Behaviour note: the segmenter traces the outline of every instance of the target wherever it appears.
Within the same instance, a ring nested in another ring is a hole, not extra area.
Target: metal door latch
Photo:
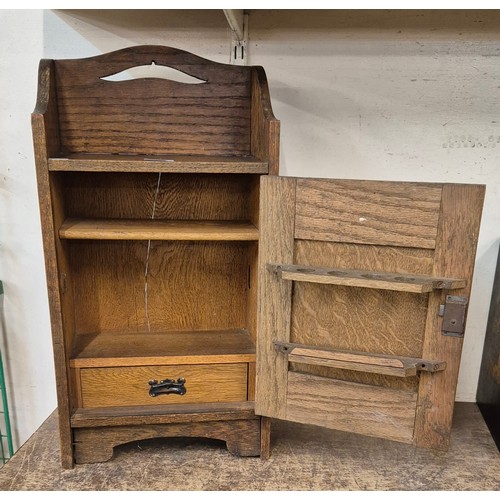
[[[468,298],[464,297],[447,295],[446,298],[445,304],[441,304],[439,308],[439,316],[443,316],[442,327],[442,334],[448,336],[463,337],[465,328],[465,320],[468,302]]]

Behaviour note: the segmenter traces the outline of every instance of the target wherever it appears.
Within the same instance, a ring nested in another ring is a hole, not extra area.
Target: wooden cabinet
[[[208,436],[226,440],[230,450],[241,455],[260,455],[261,420],[253,411],[256,336],[259,176],[278,173],[279,123],[272,114],[264,69],[218,64],[170,47],[140,46],[82,60],[42,60],[40,66],[38,104],[32,117],[55,354],[63,465],[108,459],[115,444],[141,438],[174,435]],[[164,65],[197,78],[198,83],[185,83],[154,77],[128,79],[125,71],[140,65],[150,72]],[[121,73],[126,79],[112,82],[107,77]]]
[[[483,195],[481,186],[278,178],[279,123],[273,116],[265,75],[261,67],[240,67],[214,63],[174,48],[141,46],[81,60],[41,60],[38,102],[32,117],[57,380],[63,466],[109,459],[117,444],[150,437],[187,435],[223,439],[234,454],[268,456],[270,417],[300,421],[438,448],[447,447],[462,340],[466,298],[469,294]],[[150,64],[168,66],[198,78],[200,83],[182,83],[155,77],[109,81],[108,76]]]

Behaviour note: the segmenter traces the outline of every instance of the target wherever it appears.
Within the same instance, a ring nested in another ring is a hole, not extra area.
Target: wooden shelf
[[[175,220],[129,219],[77,219],[69,218],[64,221],[59,231],[60,239],[124,240],[178,240],[201,241],[257,241],[259,237],[259,231],[252,223],[244,221],[209,221]]]
[[[71,418],[71,426],[74,428],[99,427],[113,425],[139,425],[144,423],[153,424],[196,422],[202,422],[218,420],[235,420],[255,418],[253,400],[243,402],[217,403],[189,404],[177,404],[173,406],[164,405],[96,408],[78,408]]]
[[[166,155],[139,155],[117,154],[72,154],[65,157],[54,157],[48,159],[48,166],[50,171],[123,172],[155,172],[178,173],[231,173],[268,174],[268,162],[262,161],[252,156]]]
[[[278,274],[282,279],[287,280],[357,287],[381,289],[417,293],[426,293],[436,289],[455,289],[464,288],[468,282],[464,279],[445,278],[421,275],[416,275],[396,273],[378,272],[364,270],[342,269],[294,265],[277,265],[269,264],[269,268]]]
[[[287,361],[302,364],[310,364],[357,371],[402,377],[416,376],[417,371],[437,372],[446,369],[446,362],[426,360],[418,358],[402,357],[379,354],[339,350],[282,342],[274,342],[276,349],[289,357]]]
[[[76,368],[163,365],[228,363],[255,362],[255,346],[245,329],[233,329],[233,330],[148,333],[113,333],[83,334],[77,335],[70,362],[70,366]]]

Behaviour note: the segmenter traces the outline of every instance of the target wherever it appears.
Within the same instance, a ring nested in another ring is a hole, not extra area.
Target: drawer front
[[[247,383],[248,363],[237,363],[234,364],[184,365],[161,366],[90,368],[80,370],[81,404],[82,408],[94,408],[116,406],[205,403],[247,401]],[[148,382],[152,380],[161,381],[167,379],[176,380],[180,378],[184,379],[185,394],[172,393],[168,394],[158,394],[153,398],[149,393],[151,387]]]

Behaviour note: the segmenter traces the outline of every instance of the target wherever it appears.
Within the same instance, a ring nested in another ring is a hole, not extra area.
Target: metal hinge
[[[465,329],[465,319],[467,310],[468,298],[464,297],[447,295],[446,298],[445,304],[440,305],[439,310],[439,315],[443,317],[442,326],[442,334],[448,336],[463,337]]]

